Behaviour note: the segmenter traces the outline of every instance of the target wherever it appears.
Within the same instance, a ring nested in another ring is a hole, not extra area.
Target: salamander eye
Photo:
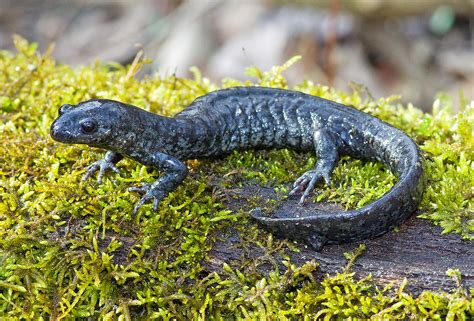
[[[88,134],[93,132],[96,131],[97,127],[97,126],[96,122],[90,119],[86,119],[81,122],[80,125],[83,132]]]

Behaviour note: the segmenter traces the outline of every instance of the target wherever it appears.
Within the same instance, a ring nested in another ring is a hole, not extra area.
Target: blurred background
[[[13,50],[11,34],[18,34],[39,44],[40,51],[44,51],[51,43],[55,43],[53,55],[58,61],[74,65],[92,64],[97,60],[130,63],[141,49],[153,61],[144,72],[188,77],[191,65],[200,68],[205,76],[217,82],[226,77],[248,79],[244,71],[246,67],[254,65],[266,70],[275,65],[280,65],[296,54],[303,58],[285,73],[291,84],[307,80],[347,90],[356,83],[366,87],[372,96],[377,97],[401,94],[403,102],[409,102],[425,110],[430,110],[436,93],[446,92],[454,97],[458,109],[460,99],[474,100],[474,0],[227,0],[145,0],[139,1],[31,0],[0,0],[0,49]]]

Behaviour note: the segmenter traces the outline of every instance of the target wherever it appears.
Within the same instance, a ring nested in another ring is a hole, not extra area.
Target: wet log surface
[[[458,268],[462,274],[463,285],[467,288],[474,288],[474,247],[472,241],[463,240],[456,234],[441,235],[441,228],[425,220],[416,218],[416,212],[403,224],[399,228],[397,232],[393,231],[373,239],[365,240],[366,250],[356,261],[352,267],[351,271],[356,272],[356,277],[364,277],[371,273],[376,283],[382,285],[390,284],[400,285],[404,278],[408,279],[407,291],[417,294],[424,290],[451,290],[456,286],[452,278],[446,275],[446,271],[451,268]],[[209,260],[206,264],[209,271],[221,270],[224,262],[258,259],[264,254],[262,248],[255,246],[244,246],[238,231],[230,229],[224,232],[214,245],[209,255]],[[352,252],[358,247],[358,243],[325,246],[321,252],[317,252],[301,243],[297,243],[301,252],[285,251],[293,263],[300,265],[314,258],[320,265],[321,276],[327,273],[332,274],[341,270],[346,265],[347,261],[344,256],[344,252]],[[272,189],[248,186],[235,191],[240,195],[239,199],[226,202],[230,209],[236,209],[242,206],[250,196],[271,199],[276,195]],[[298,210],[297,199],[286,199],[282,204],[275,215],[283,208],[287,210]],[[314,209],[329,206],[326,204],[309,204],[304,205]],[[282,262],[276,250],[274,254],[275,262]]]

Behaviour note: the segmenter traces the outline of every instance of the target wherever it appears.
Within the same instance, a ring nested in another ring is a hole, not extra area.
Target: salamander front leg
[[[157,211],[159,202],[178,186],[184,179],[187,175],[188,171],[186,165],[177,159],[171,156],[159,152],[140,160],[143,164],[155,167],[159,170],[164,172],[163,176],[151,184],[142,184],[141,186],[128,188],[129,190],[144,194],[133,210],[133,214],[136,214],[140,207],[149,200],[153,200],[154,205],[153,207],[154,211]]]
[[[110,169],[119,174],[119,169],[114,165],[118,162],[124,157],[119,154],[114,152],[108,151],[105,155],[103,159],[97,161],[88,166],[86,174],[83,177],[83,181],[88,179],[91,175],[97,171],[99,171],[97,182],[100,184],[102,183],[102,179],[106,172],[106,171]]]
[[[307,171],[294,182],[292,191],[288,195],[293,195],[304,190],[303,194],[300,199],[299,204],[302,205],[309,194],[314,188],[317,182],[323,178],[328,186],[330,183],[330,176],[335,166],[338,159],[337,146],[334,138],[326,130],[322,129],[315,132],[313,137],[316,154],[318,158],[315,169]]]

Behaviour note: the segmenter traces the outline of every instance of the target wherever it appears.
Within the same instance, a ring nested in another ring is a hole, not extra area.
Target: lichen
[[[265,73],[254,66],[247,73],[257,79],[254,83],[225,79],[220,86],[210,82],[193,68],[194,79],[147,77],[138,81],[134,76],[146,61],[137,59],[129,66],[97,63],[76,69],[55,62],[48,51],[44,54],[37,53],[36,46],[19,37],[14,37],[18,53],[0,51],[0,299],[0,315],[2,319],[69,320],[89,317],[108,320],[157,319],[350,319],[400,319],[413,318],[463,320],[474,311],[473,289],[468,293],[462,288],[459,271],[449,270],[453,280],[453,292],[424,292],[417,297],[406,292],[404,279],[399,285],[380,289],[371,278],[357,279],[350,268],[358,253],[347,256],[349,263],[343,272],[325,276],[321,282],[314,276],[320,272],[316,261],[309,261],[301,266],[293,265],[282,250],[287,244],[249,222],[246,208],[230,211],[225,201],[232,188],[249,182],[274,187],[280,195],[286,195],[288,184],[314,164],[315,156],[287,150],[235,152],[222,159],[189,161],[190,176],[178,189],[163,200],[157,213],[152,212],[151,205],[145,205],[135,217],[130,214],[139,197],[126,189],[131,185],[151,180],[160,174],[128,159],[119,163],[122,173],[108,175],[103,184],[81,180],[85,166],[101,157],[102,152],[83,146],[70,146],[56,143],[49,138],[49,127],[60,105],[95,98],[110,98],[136,105],[160,114],[171,115],[180,110],[198,96],[222,87],[256,84],[284,88],[288,87],[282,73],[296,58]],[[424,113],[412,106],[402,106],[396,103],[396,97],[375,100],[358,88],[349,94],[307,81],[293,88],[351,105],[375,115],[404,130],[417,141],[427,158],[428,186],[420,209],[421,217],[443,227],[445,233],[455,232],[467,239],[474,239],[473,185],[474,103],[466,103],[457,115],[450,111],[452,103],[446,95],[440,95],[435,101],[433,114]],[[341,204],[348,208],[359,207],[379,197],[392,185],[396,178],[381,165],[343,157],[335,172],[331,186],[321,186],[313,199]],[[231,227],[240,232],[244,242],[252,243],[265,253],[260,261],[252,262],[231,261],[223,263],[220,271],[210,272],[205,267],[210,250],[223,231]],[[284,262],[274,262],[272,252],[279,252]],[[271,267],[269,273],[263,273],[258,267],[265,264]],[[261,200],[249,198],[250,203]]]

